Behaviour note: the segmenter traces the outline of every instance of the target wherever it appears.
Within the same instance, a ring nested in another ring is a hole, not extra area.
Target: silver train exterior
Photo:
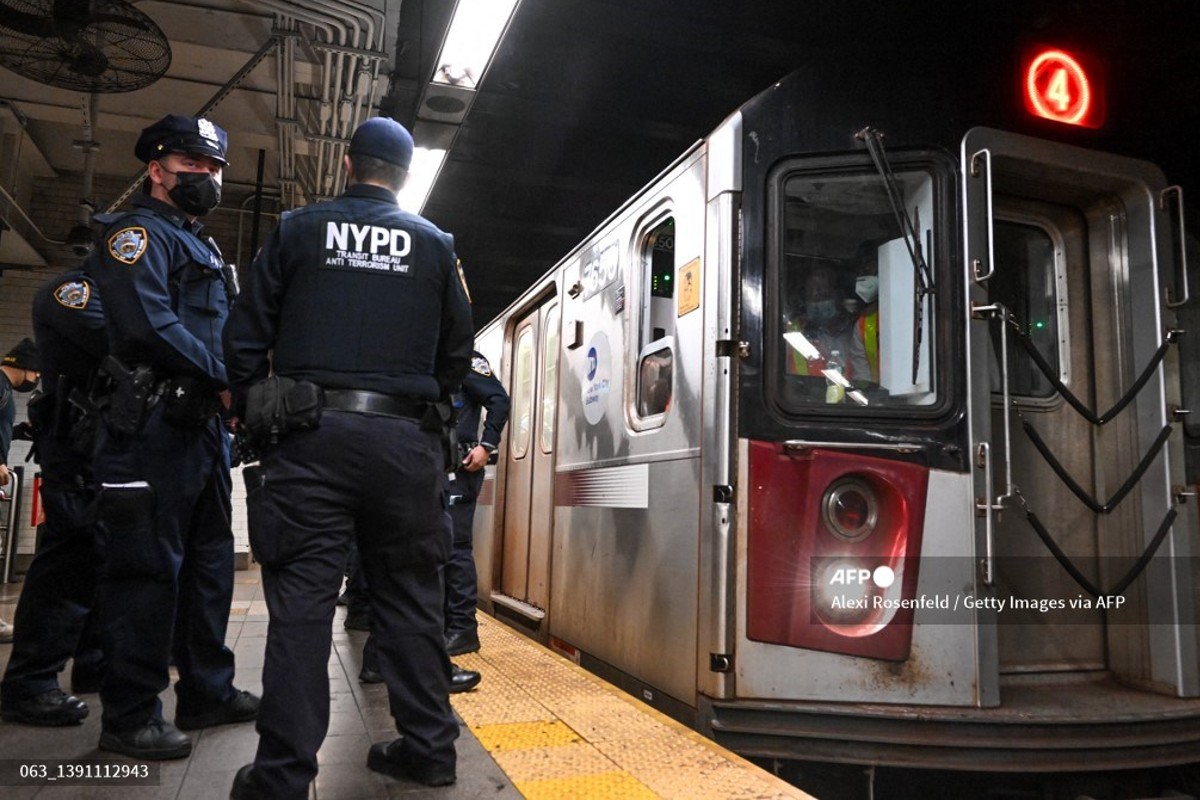
[[[474,527],[482,607],[742,754],[754,756],[988,770],[1096,769],[1182,763],[1200,758],[1200,672],[1196,628],[1196,504],[1184,461],[1187,384],[1181,383],[1180,316],[1189,310],[1181,191],[1141,157],[1117,107],[1098,130],[1041,119],[1016,107],[1002,81],[931,92],[937,65],[908,67],[904,84],[862,60],[792,74],[740,108],[627,202],[479,333],[478,344],[510,389],[514,408],[499,462],[489,472]],[[801,296],[810,275],[832,273],[844,321],[838,365],[816,336],[795,335],[818,302]],[[864,299],[853,294],[860,277],[879,286],[871,367],[862,367]]]

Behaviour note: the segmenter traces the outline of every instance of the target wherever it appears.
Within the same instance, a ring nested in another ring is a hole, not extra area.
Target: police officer
[[[317,753],[327,732],[330,710],[328,661],[336,599],[351,540],[355,535],[370,589],[380,666],[401,738],[370,747],[368,768],[437,787],[455,782],[457,725],[448,701],[450,665],[443,643],[443,569],[452,539],[443,503],[442,416],[469,367],[472,336],[470,309],[450,236],[396,204],[414,150],[410,134],[392,119],[374,118],[357,127],[344,162],[349,189],[339,198],[286,213],[258,255],[224,337],[237,415],[246,422],[266,416],[278,438],[263,454],[260,482],[247,497],[250,534],[271,616],[263,674],[264,698],[257,726],[260,738],[255,761],[239,770],[232,787],[232,798],[304,799],[317,772]],[[264,413],[256,397],[311,397],[313,386],[321,387],[324,406],[315,430],[306,402],[290,401]]]
[[[0,360],[0,487],[8,484],[10,479],[7,462],[14,429],[16,400],[13,396],[14,392],[30,392],[36,387],[40,374],[39,356],[34,341],[25,337]],[[15,629],[6,621],[0,618],[0,643],[12,642]]]
[[[72,692],[96,691],[102,676],[103,660],[93,609],[99,556],[99,536],[95,519],[96,494],[91,463],[95,418],[87,413],[87,396],[108,346],[102,307],[92,279],[76,267],[46,282],[35,295],[31,317],[44,375],[41,393],[33,398],[28,407],[42,479],[40,493],[46,521],[33,560],[27,572],[15,616],[16,630],[12,651],[0,688],[0,717],[7,721],[48,726],[73,724],[88,716],[87,703],[61,690],[57,677],[73,654]]]
[[[101,488],[100,514],[106,537],[106,566],[100,585],[101,626],[109,665],[100,695],[103,708],[100,748],[144,759],[180,758],[191,752],[187,730],[254,719],[259,698],[233,688],[234,656],[224,643],[233,589],[233,560],[228,439],[218,415],[227,381],[220,338],[230,304],[231,282],[215,243],[203,237],[199,219],[218,206],[228,137],[208,119],[169,115],[141,131],[134,153],[147,164],[147,192],[133,200],[133,212],[96,216],[106,230],[86,266],[104,298],[110,355],[101,366],[112,386],[103,397],[94,468]],[[174,726],[163,719],[158,694],[169,685],[168,664],[172,657],[179,673]]]
[[[448,499],[453,528],[453,545],[446,571],[445,624],[447,652],[451,656],[474,652],[480,649],[476,620],[477,578],[472,549],[472,526],[478,495],[484,479],[484,467],[499,447],[502,431],[509,414],[511,400],[485,357],[476,351],[472,355],[471,368],[463,382],[462,389],[455,399],[459,414],[457,432],[462,459],[457,469],[448,475]],[[480,435],[481,409],[486,410]]]

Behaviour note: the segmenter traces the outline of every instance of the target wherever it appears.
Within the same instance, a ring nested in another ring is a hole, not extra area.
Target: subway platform
[[[721,800],[807,798],[806,794],[645,705],[493,619],[480,615],[482,651],[455,659],[463,667],[480,671],[484,679],[475,691],[451,696],[461,727],[457,784],[436,789],[379,775],[364,766],[369,744],[396,736],[383,685],[361,685],[357,679],[365,633],[343,630],[344,608],[338,608],[329,665],[332,698],[330,731],[319,754],[320,770],[310,795],[320,800],[515,798],[712,798]],[[82,725],[65,728],[36,728],[0,722],[0,797],[11,800],[64,798],[110,800],[225,800],[237,768],[252,760],[258,739],[252,723],[192,732],[193,752],[187,759],[148,763],[96,750],[100,731],[98,695],[83,695],[93,711]],[[256,568],[237,572],[227,639],[237,658],[236,686],[259,693],[268,616]],[[0,585],[0,615],[11,621],[21,586],[17,584]],[[118,782],[116,772],[146,764],[155,782]],[[161,695],[167,720],[173,718],[175,693],[170,688]],[[55,779],[20,777],[43,764]],[[6,663],[12,646],[0,644],[0,663]],[[95,778],[75,778],[90,766]]]

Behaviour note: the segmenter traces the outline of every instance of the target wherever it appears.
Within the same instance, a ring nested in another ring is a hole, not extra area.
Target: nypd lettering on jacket
[[[325,268],[352,270],[372,270],[408,275],[412,263],[405,258],[410,254],[412,243],[410,234],[404,230],[380,226],[331,221],[326,222],[324,258],[323,263]]]

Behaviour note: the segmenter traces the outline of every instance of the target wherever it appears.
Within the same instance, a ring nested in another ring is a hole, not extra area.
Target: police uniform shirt
[[[224,336],[231,382],[241,388],[267,376],[271,367],[278,374],[314,382],[326,388],[365,390],[432,401],[455,390],[469,367],[473,332],[469,303],[453,249],[453,238],[419,216],[400,209],[395,194],[383,187],[362,183],[350,186],[340,198],[285,213],[254,262]]]
[[[473,350],[471,368],[463,380],[461,394],[461,405],[457,433],[460,442],[473,442],[477,440],[491,452],[498,450],[503,428],[507,421],[510,409],[510,398],[485,357]],[[482,436],[479,431],[481,409],[486,410]]]
[[[107,353],[108,345],[103,308],[92,278],[78,268],[61,274],[42,285],[35,296],[33,303],[32,320],[34,335],[42,360],[43,372],[41,381],[43,392],[55,395],[61,378],[66,378],[72,387],[87,391],[94,370]]]
[[[214,246],[199,237],[201,226],[173,206],[144,194],[133,199],[134,211],[118,215],[97,215],[97,219],[107,226],[85,269],[94,277],[104,299],[111,351],[128,366],[149,365],[165,376],[184,376],[206,379],[217,389],[228,385],[223,359],[221,333],[230,308],[224,277],[224,263]]]

